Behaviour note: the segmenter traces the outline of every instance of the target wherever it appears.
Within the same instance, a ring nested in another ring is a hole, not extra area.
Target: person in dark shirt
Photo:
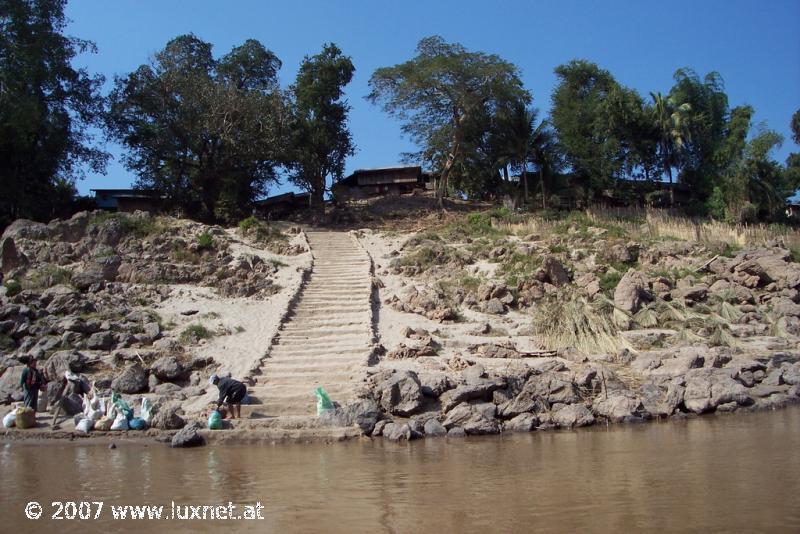
[[[219,398],[217,402],[217,410],[224,403],[228,404],[230,414],[232,419],[241,418],[241,403],[247,392],[246,386],[241,382],[228,377],[220,378],[215,374],[210,377],[210,382],[218,387],[219,393]],[[236,410],[234,413],[234,407]]]
[[[22,387],[24,398],[24,406],[32,408],[35,412],[37,410],[39,390],[44,386],[45,382],[42,373],[37,368],[35,358],[30,358],[25,369],[22,372],[20,378],[20,386]]]

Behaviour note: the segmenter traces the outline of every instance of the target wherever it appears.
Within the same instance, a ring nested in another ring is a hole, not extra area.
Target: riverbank
[[[441,215],[431,210],[375,228],[340,231],[253,222],[228,230],[180,220],[121,215],[85,214],[46,225],[15,223],[5,232],[3,267],[25,287],[11,295],[6,284],[0,322],[12,352],[3,355],[1,383],[8,395],[20,395],[15,380],[26,359],[38,359],[51,379],[66,370],[84,374],[104,395],[116,390],[136,409],[144,396],[157,406],[148,438],[166,440],[187,425],[188,441],[315,442],[366,436],[398,441],[430,437],[528,432],[772,408],[799,402],[800,382],[800,266],[781,242],[745,243],[740,250],[705,241],[681,241],[648,220],[640,224],[577,213],[556,221],[502,211],[475,210]],[[247,383],[251,394],[232,430],[211,433],[203,429],[216,393],[206,385],[210,373],[231,374]],[[313,390],[324,387],[338,407],[316,418]],[[52,432],[43,417],[37,439],[71,439],[72,420]],[[7,431],[10,440],[28,431]]]

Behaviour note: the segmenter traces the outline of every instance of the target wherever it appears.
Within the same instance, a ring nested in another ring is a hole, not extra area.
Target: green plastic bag
[[[321,415],[323,412],[334,409],[333,404],[328,395],[322,387],[317,387],[314,392],[317,398],[317,416]]]
[[[217,430],[222,429],[222,419],[221,415],[219,411],[214,410],[211,413],[208,420],[208,428],[212,430]]]
[[[115,392],[112,392],[111,400],[116,407],[118,412],[123,414],[127,420],[131,420],[133,418],[134,412],[132,408]]]

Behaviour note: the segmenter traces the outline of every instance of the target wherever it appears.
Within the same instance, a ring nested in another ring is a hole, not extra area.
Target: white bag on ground
[[[17,409],[15,408],[3,417],[3,428],[13,428],[16,423],[16,415]]]
[[[77,432],[78,431],[84,433],[89,433],[92,429],[94,425],[94,420],[87,418],[82,418],[75,428]]]
[[[149,399],[143,396],[141,404],[140,418],[144,420],[149,426],[152,416],[152,406]]]
[[[124,414],[120,413],[115,419],[111,426],[110,430],[129,430],[128,421]]]

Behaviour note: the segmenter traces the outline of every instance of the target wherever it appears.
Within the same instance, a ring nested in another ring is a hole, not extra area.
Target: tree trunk
[[[448,178],[455,161],[460,144],[457,132],[453,136],[453,147],[448,156],[446,162],[439,179],[436,194],[438,206],[440,210],[444,211],[444,198],[447,193]]]
[[[523,193],[524,202],[527,206],[529,194],[528,185],[527,173],[527,169],[525,165],[523,165],[522,170]]]
[[[674,196],[673,177],[671,167],[669,164],[666,167],[667,173],[669,178],[670,190],[669,194],[670,202],[670,208],[674,207]]]
[[[544,167],[540,166],[539,171],[541,188],[542,200],[542,208],[546,210],[546,201],[545,190],[544,175],[543,168]]]
[[[316,220],[324,214],[324,194],[325,190],[324,185],[324,177],[315,177],[313,185],[310,192],[309,201],[309,208],[312,213],[312,217]]]

